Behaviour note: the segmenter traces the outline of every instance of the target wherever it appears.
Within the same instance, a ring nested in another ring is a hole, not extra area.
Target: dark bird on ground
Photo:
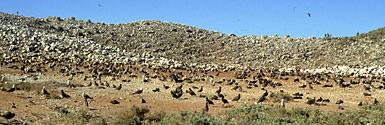
[[[203,86],[201,86],[201,88],[196,92],[202,92],[203,90]]]
[[[213,101],[209,100],[206,96],[206,104],[210,104],[214,105]]]
[[[306,103],[307,104],[311,105],[316,103],[315,97],[313,98],[309,98]]]
[[[209,105],[206,103],[205,102],[205,107],[201,110],[204,112],[208,112],[209,110]]]
[[[118,84],[120,85],[117,87],[116,86],[116,90],[120,90],[122,88],[122,84]]]
[[[329,87],[333,87],[333,85],[323,85],[322,87],[326,88]]]
[[[61,97],[64,98],[69,98],[71,97],[67,94],[63,92],[65,91],[61,90]]]
[[[258,104],[266,100],[266,97],[265,96],[261,96],[261,98],[260,96],[257,102]]]
[[[47,92],[49,91],[47,91],[45,86],[43,86],[42,90],[42,94],[45,95],[49,95],[51,94]]]
[[[158,88],[153,89],[155,90],[151,90],[154,92],[160,92],[160,89]]]
[[[344,107],[340,106],[338,106],[339,111],[340,110],[344,110]]]
[[[164,85],[163,86],[165,90],[166,88],[166,90],[171,87]]]
[[[323,100],[321,96],[320,98],[315,101],[317,102],[322,102]]]
[[[176,98],[176,99],[180,98],[183,94],[183,91],[181,91],[171,90],[171,93],[172,97]]]
[[[379,102],[375,97],[374,104],[378,104]]]
[[[196,94],[190,87],[187,91],[186,89],[186,93],[188,93],[192,96],[195,96]]]
[[[176,82],[174,83],[179,83],[183,82],[183,80],[179,80],[177,76],[175,74],[171,74],[171,78]]]
[[[11,86],[13,87],[8,90],[7,91],[7,92],[11,92],[15,91],[15,85],[14,84]]]
[[[341,104],[343,103],[343,100],[337,100],[336,104],[340,105]]]
[[[112,104],[119,104],[120,102],[116,100],[113,100],[109,102]]]
[[[371,96],[371,94],[364,92],[363,95],[366,96]]]
[[[132,92],[133,95],[137,94],[141,94],[143,92],[143,88],[140,88],[140,89],[136,91],[133,93]]]
[[[9,119],[12,119],[15,115],[16,114],[8,111],[3,111],[5,112],[1,112],[1,117],[5,118],[5,120],[6,118],[9,125]]]
[[[146,103],[146,99],[145,101],[142,97],[141,102],[142,103]]]
[[[262,96],[268,96],[268,91],[266,89]]]
[[[359,101],[358,106],[362,106],[363,104],[364,103],[360,102]]]
[[[298,92],[297,92],[292,95],[294,96],[303,96],[303,94]]]
[[[224,95],[220,93],[218,95],[217,93],[218,97],[223,98],[224,98]]]
[[[241,86],[237,85],[230,90],[236,90]]]
[[[330,102],[330,100],[328,99],[323,99],[322,103],[323,102]]]
[[[87,108],[89,106],[87,98],[84,98],[84,103]]]
[[[240,93],[235,97],[234,98],[232,101],[238,101],[239,100],[241,96]]]
[[[221,85],[218,90],[217,89],[215,93],[220,94],[221,92]]]
[[[84,92],[86,91],[84,89],[82,95],[86,101],[88,99],[94,99],[92,98]]]
[[[228,104],[229,103],[228,100],[226,100],[222,95],[222,99],[221,99],[224,104]]]

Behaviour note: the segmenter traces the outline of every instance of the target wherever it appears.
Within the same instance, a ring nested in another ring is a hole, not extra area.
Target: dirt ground
[[[257,99],[265,92],[258,83],[259,87],[246,88],[247,84],[245,80],[237,79],[237,82],[243,87],[243,91],[235,90],[231,90],[234,86],[227,85],[218,83],[213,87],[208,80],[191,83],[184,82],[183,91],[194,86],[199,88],[203,86],[203,92],[197,92],[198,89],[193,89],[198,96],[192,96],[186,92],[180,99],[174,99],[169,92],[181,84],[172,81],[164,82],[157,79],[152,79],[148,82],[142,82],[141,73],[137,72],[138,78],[132,78],[127,76],[123,76],[117,80],[112,80],[112,77],[102,77],[102,82],[117,85],[122,84],[122,90],[117,90],[114,88],[103,87],[99,86],[68,88],[65,86],[69,76],[64,76],[56,71],[51,70],[40,75],[33,73],[26,74],[3,65],[0,68],[0,75],[5,78],[0,84],[6,86],[17,85],[23,82],[32,83],[40,86],[30,91],[25,91],[17,90],[13,92],[0,91],[0,109],[16,113],[15,119],[19,119],[26,122],[39,123],[39,121],[48,121],[52,118],[57,117],[58,112],[55,111],[55,107],[65,107],[71,112],[86,109],[105,118],[115,119],[120,112],[130,109],[133,105],[140,106],[148,106],[152,112],[163,111],[167,113],[177,113],[181,111],[201,111],[205,105],[205,98],[198,97],[201,95],[214,95],[219,86],[222,86],[222,93],[230,103],[225,105],[220,100],[213,100],[215,104],[209,106],[208,113],[216,116],[226,110],[246,104],[255,104]],[[336,85],[331,88],[323,88],[322,86],[326,84],[334,84],[334,82],[329,82],[321,81],[321,85],[317,85],[313,84],[314,89],[306,88],[298,88],[305,83],[305,79],[294,83],[295,76],[284,76],[289,80],[273,79],[273,81],[282,83],[282,86],[278,86],[274,88],[270,86],[264,88],[270,92],[279,92],[280,88],[286,93],[291,94],[299,92],[304,94],[303,99],[297,99],[286,103],[286,109],[297,108],[317,109],[328,112],[343,111],[356,109],[359,102],[368,103],[372,103],[375,98],[381,102],[385,101],[384,90],[377,89],[370,92],[365,90],[362,84],[354,85],[350,88],[342,88]],[[42,85],[47,85],[47,91],[53,94],[59,94],[60,90],[64,90],[64,92],[71,96],[70,98],[58,99],[48,99],[39,93]],[[306,105],[307,97],[312,98],[314,97],[319,98],[330,99],[329,103],[323,101],[324,106]],[[70,83],[75,84],[87,85],[91,80],[83,80],[85,74],[76,75]],[[235,72],[228,72],[224,73],[220,73],[219,76],[215,77],[215,81],[220,81],[225,77],[226,79],[233,78]],[[93,98],[89,103],[89,108],[85,107],[82,95],[83,90]],[[279,105],[279,102],[273,102],[269,97],[261,104],[268,105]],[[236,102],[231,101],[238,93],[242,94],[240,100]],[[143,93],[139,95],[131,94],[140,88],[143,88]],[[121,104],[110,104],[111,100],[117,100]],[[345,102],[339,105],[334,103],[340,99]],[[6,119],[0,117],[0,123],[7,123]],[[363,91],[372,94],[372,96],[363,96]],[[122,82],[122,78],[132,80],[129,82]],[[152,92],[156,88],[160,88],[160,92]],[[346,110],[339,110],[337,106],[342,106]],[[166,90],[162,85],[167,85],[171,87]],[[357,79],[349,78],[345,78],[346,81],[352,79],[357,81]],[[213,74],[217,74],[217,72],[209,72],[208,75]],[[141,102],[142,99],[146,100],[146,104]],[[26,79],[21,82],[20,78]]]

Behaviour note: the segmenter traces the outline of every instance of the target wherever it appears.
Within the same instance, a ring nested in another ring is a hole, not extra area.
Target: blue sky
[[[94,22],[117,23],[126,23],[141,20],[155,20],[166,21],[194,26],[200,28],[216,31],[228,34],[233,33],[239,36],[244,35],[254,35],[258,36],[263,35],[272,35],[277,34],[281,36],[288,34],[293,37],[308,37],[312,36],[321,37],[326,33],[330,33],[334,36],[354,36],[357,32],[364,33],[378,28],[385,27],[385,0],[280,0],[182,0],[3,0],[0,5],[0,11],[2,12],[15,14],[19,11],[19,15],[37,17],[56,16],[66,18],[73,16],[77,19],[85,20],[90,19]],[[311,17],[306,16],[308,12],[311,13]]]

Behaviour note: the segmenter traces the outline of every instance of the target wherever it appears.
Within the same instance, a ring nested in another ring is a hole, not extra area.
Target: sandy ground
[[[48,121],[52,118],[57,117],[59,113],[55,111],[55,107],[65,107],[71,112],[77,111],[85,109],[98,115],[105,118],[115,119],[120,112],[128,110],[134,105],[139,106],[148,106],[152,112],[163,111],[167,113],[177,113],[181,111],[201,111],[205,104],[205,98],[200,98],[199,95],[214,95],[219,86],[222,86],[222,93],[230,103],[225,105],[219,100],[213,100],[215,104],[209,107],[209,114],[218,115],[226,110],[246,104],[255,104],[258,99],[265,91],[260,89],[262,85],[258,84],[260,87],[246,88],[247,82],[237,79],[237,82],[243,87],[243,91],[231,90],[234,86],[222,84],[210,85],[209,80],[190,83],[184,82],[183,91],[194,86],[199,88],[203,85],[203,92],[197,92],[197,89],[193,89],[198,96],[192,96],[186,92],[180,99],[173,99],[169,92],[182,83],[164,82],[157,79],[151,79],[150,82],[142,82],[141,77],[137,78],[131,78],[127,75],[117,80],[112,80],[111,77],[103,77],[101,82],[117,85],[122,84],[122,90],[117,90],[113,88],[97,86],[69,88],[65,87],[67,80],[70,76],[64,76],[52,70],[40,75],[37,73],[24,74],[19,71],[2,66],[0,70],[1,77],[5,77],[5,81],[0,83],[4,85],[6,81],[9,87],[12,83],[17,85],[21,83],[20,78],[25,78],[25,82],[35,84],[41,86],[29,91],[25,91],[17,90],[13,92],[8,92],[0,91],[0,109],[10,111],[16,113],[15,118],[26,122],[31,122]],[[289,80],[273,79],[274,82],[280,82],[284,85],[273,88],[272,86],[265,87],[270,93],[277,92],[281,89],[286,93],[291,94],[299,92],[304,94],[303,99],[297,99],[286,103],[286,108],[298,108],[317,109],[330,112],[351,110],[356,109],[359,102],[372,103],[375,97],[380,102],[385,101],[384,90],[375,90],[370,92],[363,89],[363,85],[353,85],[352,88],[342,88],[335,85],[331,88],[323,88],[322,85],[329,84],[334,84],[334,82],[329,82],[321,81],[321,85],[312,85],[314,89],[306,88],[298,88],[306,81],[293,82],[295,76],[285,76]],[[61,99],[48,99],[42,95],[38,94],[42,85],[46,85],[48,91],[52,94],[59,94],[60,90],[65,90],[63,91],[72,97]],[[318,106],[305,104],[307,97],[312,98],[314,97],[319,98],[330,99],[330,103],[324,102],[325,106]],[[85,74],[75,76],[71,83],[85,85],[92,81],[83,79]],[[82,94],[83,90],[94,99],[90,101],[88,109],[84,104]],[[216,77],[215,81],[220,81],[223,77],[227,78],[233,78],[234,72],[221,73]],[[261,104],[268,105],[272,104],[277,105],[281,103],[273,102],[269,97]],[[242,98],[236,102],[231,101],[239,92]],[[143,88],[143,93],[139,95],[131,94],[140,88]],[[339,99],[344,100],[343,104],[338,105],[334,103]],[[363,96],[362,92],[367,92],[373,94],[369,97]],[[121,104],[110,104],[111,100],[117,100]],[[7,123],[6,119],[0,117],[0,123]],[[163,85],[167,85],[172,88],[164,90]],[[156,88],[160,88],[160,92],[151,92]],[[130,79],[130,82],[122,82],[121,79]],[[346,110],[339,110],[337,106],[342,106]],[[207,75],[213,74],[217,74],[217,72],[211,72]],[[142,99],[146,100],[146,103],[141,103]],[[138,71],[138,76],[143,76]],[[346,78],[347,81],[353,78]]]

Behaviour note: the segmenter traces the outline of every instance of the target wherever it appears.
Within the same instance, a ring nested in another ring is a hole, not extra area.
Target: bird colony
[[[84,21],[68,18],[63,19],[59,17],[36,18],[0,13],[0,100],[1,117],[0,123],[10,123],[14,124],[31,123],[38,121],[48,121],[53,117],[57,117],[57,108],[66,108],[68,112],[74,112],[85,109],[111,119],[115,119],[117,113],[136,105],[148,106],[152,110],[173,113],[184,111],[200,111],[215,115],[231,108],[248,104],[279,106],[285,108],[301,107],[326,111],[336,111],[351,110],[363,105],[381,102],[385,101],[384,92],[385,80],[384,41],[372,41],[366,38],[362,38],[346,43],[337,40],[310,38],[296,38],[272,36],[237,36],[233,34],[225,34],[184,25],[158,21],[140,21],[123,24],[116,24],[94,23],[90,20]]]

